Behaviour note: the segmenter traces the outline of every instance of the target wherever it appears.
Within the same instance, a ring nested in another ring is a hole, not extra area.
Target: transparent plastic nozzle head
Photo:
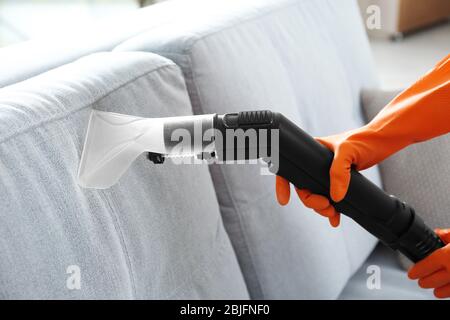
[[[212,128],[214,115],[156,118],[145,118],[103,111],[93,110],[90,117],[83,150],[78,172],[78,184],[83,187],[88,188],[104,189],[113,186],[127,170],[135,159],[144,152],[149,152],[166,156],[182,156],[200,154],[204,146],[203,142],[198,143],[193,138],[190,148],[174,148],[179,141],[174,141],[174,136],[179,136],[176,130],[185,130],[194,134],[194,131],[199,129],[203,131]]]

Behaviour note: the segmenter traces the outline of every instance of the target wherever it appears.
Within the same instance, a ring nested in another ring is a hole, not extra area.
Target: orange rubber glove
[[[350,182],[350,171],[353,166],[358,170],[364,170],[380,162],[394,153],[413,143],[424,141],[450,132],[450,54],[431,70],[410,87],[401,93],[382,109],[374,119],[363,127],[336,135],[316,139],[321,143],[334,152],[334,158],[330,170],[330,195],[334,202],[339,202],[344,198]],[[302,202],[308,207],[313,209],[320,214],[329,218],[331,225],[335,227],[339,225],[339,215],[326,198],[302,189],[297,191]],[[276,183],[276,192],[278,201],[282,206],[288,203],[290,195],[289,181],[277,176]]]
[[[434,288],[434,295],[438,298],[446,298],[450,297],[450,229],[441,230],[439,229],[434,230],[444,242],[446,246],[435,251],[427,257],[420,261],[410,268],[408,275],[409,278],[414,280],[419,279],[418,283],[421,288]]]

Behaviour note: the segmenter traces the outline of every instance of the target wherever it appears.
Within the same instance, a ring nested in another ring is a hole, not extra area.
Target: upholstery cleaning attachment
[[[283,177],[297,186],[327,197],[338,211],[350,217],[388,246],[401,252],[414,262],[421,260],[437,249],[444,246],[443,242],[423,221],[411,206],[386,193],[358,172],[352,168],[349,189],[344,199],[337,203],[333,202],[329,195],[330,184],[329,169],[333,160],[333,153],[281,114],[269,111],[238,112],[221,115],[216,114],[180,117],[156,118],[144,118],[99,111],[93,111],[89,121],[88,129],[78,175],[79,185],[88,188],[108,188],[115,184],[136,158],[143,153],[147,153],[149,159],[156,163],[163,163],[166,158],[188,156],[224,162],[248,161],[254,159],[264,159],[269,165],[269,171]]]

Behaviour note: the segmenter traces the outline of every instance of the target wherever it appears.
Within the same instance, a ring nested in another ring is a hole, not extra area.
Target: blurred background
[[[450,0],[359,0],[360,9],[370,38],[371,44],[383,87],[388,88],[402,88],[412,83],[441,59],[450,53]]]
[[[440,59],[450,53],[450,0],[358,0],[363,21],[366,25],[378,70],[384,88],[402,88],[411,83],[435,64]],[[0,0],[0,47],[42,37],[46,37],[60,30],[71,29],[92,24],[105,18],[112,19],[117,18],[137,8],[155,4],[165,0]]]

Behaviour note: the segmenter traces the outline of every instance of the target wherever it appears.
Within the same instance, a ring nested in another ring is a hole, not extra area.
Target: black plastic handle
[[[344,199],[338,203],[334,203],[329,196],[330,183],[329,178],[329,171],[333,158],[333,153],[281,114],[268,111],[254,111],[252,112],[242,112],[217,117],[215,126],[219,129],[270,129],[268,130],[279,129],[279,149],[275,146],[268,146],[269,153],[278,152],[278,163],[274,163],[273,168],[278,168],[276,174],[283,177],[291,182],[296,186],[327,197],[339,212],[350,217],[368,231],[394,250],[398,250],[414,262],[421,260],[437,249],[445,246],[441,240],[423,221],[415,212],[413,208],[393,196],[387,194],[365,177],[355,170],[351,170],[351,179],[348,191]],[[226,147],[218,153],[223,152],[222,157],[226,157]],[[277,158],[272,156],[272,160]]]

